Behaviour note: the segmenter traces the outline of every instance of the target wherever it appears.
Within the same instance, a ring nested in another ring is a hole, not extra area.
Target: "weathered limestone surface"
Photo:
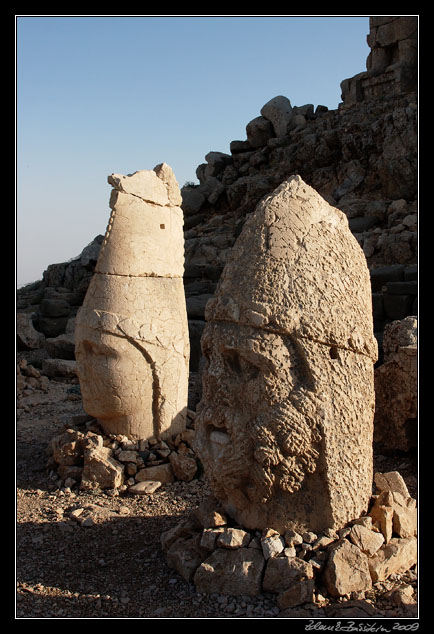
[[[347,103],[357,102],[395,92],[404,93],[417,90],[418,38],[418,16],[375,16],[370,18],[370,32],[367,38],[367,42],[370,47],[370,52],[367,59],[367,71],[345,80],[341,83],[343,100]]]
[[[220,504],[213,496],[206,498],[187,517],[161,535],[161,545],[169,565],[188,581],[194,583],[196,590],[207,594],[218,593],[237,595],[268,593],[275,594],[277,604],[281,610],[316,601],[319,593],[335,599],[355,593],[363,595],[378,581],[386,581],[391,575],[404,573],[415,565],[417,557],[416,500],[410,497],[403,477],[397,471],[375,474],[375,495],[371,498],[369,514],[353,519],[344,529],[325,529],[320,535],[310,530],[301,534],[289,528],[283,535],[271,528],[260,531],[232,526],[234,520],[223,513]],[[390,511],[390,535],[386,538],[376,521],[377,511],[380,506]]]
[[[140,171],[128,176],[112,175],[107,179],[113,187],[110,202],[112,212],[93,276],[83,304],[76,318],[75,339],[77,366],[85,410],[97,419],[106,433],[122,434],[130,438],[164,437],[168,434],[176,434],[184,429],[187,404],[189,347],[187,318],[183,285],[183,215],[179,206],[181,198],[173,173],[168,165],[163,164],[150,171]]]
[[[340,527],[367,509],[372,486],[372,438],[374,405],[373,366],[377,356],[377,348],[373,333],[369,274],[363,252],[349,230],[346,215],[331,206],[297,176],[293,176],[264,198],[247,220],[226,264],[214,298],[208,302],[202,346],[207,363],[204,373],[203,394],[196,419],[196,449],[215,494],[230,516],[247,528],[272,528],[282,533],[289,528],[303,532]]]
[[[407,451],[417,445],[418,432],[417,425],[418,385],[417,323],[417,317],[409,316],[402,320],[393,321],[385,327],[383,340],[384,358],[384,363],[377,368],[374,373],[376,402],[374,440],[383,443],[389,448]]]

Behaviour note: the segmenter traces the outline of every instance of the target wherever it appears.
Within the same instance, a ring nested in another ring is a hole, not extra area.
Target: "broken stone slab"
[[[369,590],[372,586],[371,576],[368,561],[367,555],[361,551],[358,547],[346,540],[342,540],[332,549],[324,569],[323,580],[330,595],[334,597],[338,597],[355,592]]]
[[[375,502],[369,513],[372,519],[373,526],[378,528],[382,534],[385,540],[385,543],[388,543],[392,537],[393,529],[393,509],[390,505],[382,504],[384,498],[380,497]]]
[[[412,498],[403,499],[399,494],[394,494],[394,502],[392,506],[393,510],[393,518],[392,520],[393,532],[400,537],[404,538],[418,535],[417,534],[417,521],[418,519],[417,514],[416,501]]]
[[[197,508],[192,511],[191,514],[192,518],[204,528],[214,528],[227,525],[228,521],[226,516],[217,500],[212,496],[210,496],[202,501]]]
[[[220,527],[216,528],[203,528],[200,544],[200,546],[206,550],[211,552],[216,549],[216,545],[217,539],[221,534],[225,530],[224,527]]]
[[[297,584],[277,595],[277,605],[281,610],[300,605],[304,603],[312,603],[314,598],[315,583],[315,579],[307,579],[305,578],[300,580]]]
[[[162,483],[157,481],[148,480],[142,481],[135,484],[129,487],[128,488],[128,492],[134,495],[150,495],[156,491],[160,487]]]
[[[188,582],[192,581],[196,571],[209,552],[200,546],[201,535],[198,532],[188,537],[180,537],[167,549],[166,556],[168,565],[173,568]]]
[[[383,545],[376,554],[368,559],[369,570],[373,583],[387,579],[391,575],[405,572],[417,563],[417,537],[408,537],[406,538],[392,538],[389,543]]]
[[[374,525],[378,526],[383,533],[383,528],[389,537],[386,541],[386,544],[390,539],[393,533],[400,537],[409,537],[417,534],[417,511],[416,500],[408,496],[405,497],[400,493],[387,490],[381,493],[376,500],[370,512],[373,519]],[[383,509],[389,509],[387,512]]]
[[[263,536],[260,541],[263,554],[266,560],[277,556],[284,550],[285,546],[285,539],[278,533],[267,536]]]
[[[51,452],[55,462],[62,466],[70,466],[82,464],[84,452],[90,449],[98,449],[103,447],[103,440],[101,436],[90,431],[85,434],[73,429],[67,429],[65,432],[52,438],[50,445]]]
[[[303,540],[302,536],[298,533],[295,531],[291,529],[290,529],[285,532],[284,536],[285,542],[288,546],[293,546],[297,545],[302,544]]]
[[[197,471],[198,467],[196,460],[192,457],[187,455],[175,452],[172,452],[169,456],[169,460],[173,470],[175,477],[179,480],[190,482],[193,479]]]
[[[294,607],[300,604],[313,601],[315,584],[313,568],[311,564],[297,557],[275,557],[268,560],[266,566],[262,587],[264,592],[269,592],[277,594],[277,603],[280,609]]]
[[[63,378],[77,378],[77,365],[75,360],[55,359],[43,359],[41,373],[50,378],[62,377]]]
[[[261,594],[261,580],[265,561],[261,552],[254,548],[240,548],[233,550],[220,548],[216,550],[201,563],[194,574],[193,581],[197,591],[209,594],[216,592],[222,594],[255,596]]]
[[[312,566],[307,562],[297,557],[287,558],[289,557],[278,557],[267,560],[263,582],[263,591],[276,594],[287,589],[304,578],[310,579],[314,577]]]
[[[402,476],[397,470],[392,472],[384,473],[375,473],[374,478],[375,485],[378,492],[388,491],[400,493],[404,498],[409,498],[410,496],[408,489]]]
[[[380,533],[375,532],[361,525],[355,524],[352,528],[349,537],[352,543],[357,546],[360,550],[368,556],[374,555],[384,543],[384,536]]]
[[[118,488],[123,484],[124,474],[124,466],[111,456],[111,449],[104,447],[92,448],[84,452],[84,463],[80,487],[82,489],[105,488],[114,489]]]
[[[172,545],[176,541],[180,538],[187,538],[194,534],[200,534],[201,532],[195,520],[190,517],[188,517],[175,525],[174,527],[163,532],[160,537],[160,540],[163,552],[167,552]]]
[[[229,527],[225,527],[220,530],[218,535],[216,544],[218,548],[236,549],[243,547],[247,547],[249,543],[251,538],[249,533],[241,529],[233,528]]]
[[[169,483],[175,481],[175,476],[172,467],[171,463],[164,463],[164,464],[148,467],[141,469],[136,473],[135,478],[136,482],[142,482],[148,480],[153,481],[157,481],[163,483]]]

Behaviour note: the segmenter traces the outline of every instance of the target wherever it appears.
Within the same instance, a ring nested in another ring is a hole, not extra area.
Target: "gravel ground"
[[[263,594],[257,597],[229,597],[221,595],[202,595],[167,565],[160,547],[160,534],[180,521],[210,493],[205,477],[186,483],[180,481],[162,486],[150,496],[116,495],[59,489],[46,467],[48,442],[76,415],[83,414],[81,399],[72,389],[71,383],[51,380],[47,394],[37,390],[18,399],[16,434],[16,554],[15,559],[17,590],[15,618],[171,618],[296,618],[313,619],[353,617],[407,619],[416,617],[417,578],[414,569],[376,585],[368,594],[337,601],[324,600],[280,613],[273,595]],[[417,497],[417,467],[415,454],[376,452],[375,471],[400,470],[412,496]],[[90,506],[94,523],[90,526],[81,526],[69,516],[74,508]],[[194,388],[193,400],[198,399]]]

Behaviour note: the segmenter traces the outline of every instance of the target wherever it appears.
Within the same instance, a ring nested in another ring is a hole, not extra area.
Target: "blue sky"
[[[340,81],[365,70],[369,49],[365,39],[369,31],[369,16],[16,16],[16,128],[17,180],[16,228],[17,245],[17,286],[40,279],[47,265],[76,257],[97,234],[104,234],[109,215],[109,173],[127,174],[165,162],[171,166],[181,188],[188,181],[198,182],[194,171],[210,150],[228,153],[231,140],[246,138],[246,124],[260,113],[261,107],[275,95],[288,96],[293,106],[309,103],[335,109],[340,102]]]

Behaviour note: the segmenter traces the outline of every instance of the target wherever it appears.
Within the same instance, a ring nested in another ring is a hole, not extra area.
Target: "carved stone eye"
[[[244,379],[249,381],[257,377],[260,371],[258,367],[248,360],[241,354],[234,350],[231,349],[223,351],[222,355],[226,365],[229,368],[231,372]]]
[[[232,371],[237,374],[242,374],[242,368],[239,355],[236,351],[232,350],[226,350],[223,354],[224,359],[226,363]]]

